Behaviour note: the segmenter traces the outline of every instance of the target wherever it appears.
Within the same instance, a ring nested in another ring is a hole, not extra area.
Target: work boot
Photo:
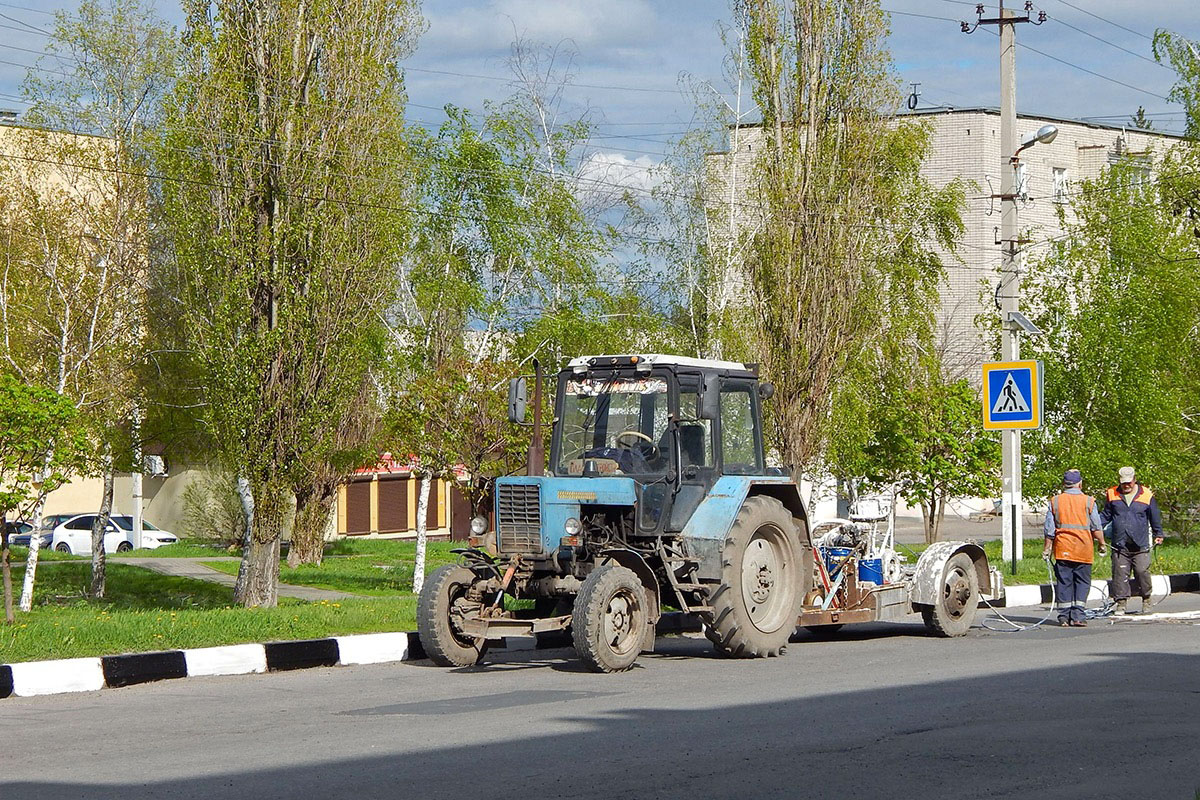
[[[1151,596],[1144,596],[1142,599],[1142,613],[1148,613],[1152,609],[1153,605],[1153,601]]]
[[[1128,614],[1126,607],[1127,603],[1127,599],[1120,599],[1115,601],[1113,613],[1114,616],[1124,616]]]

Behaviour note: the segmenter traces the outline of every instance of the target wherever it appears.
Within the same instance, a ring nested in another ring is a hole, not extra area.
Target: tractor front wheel
[[[781,655],[796,627],[802,599],[801,562],[794,523],[790,514],[778,500],[764,496],[753,496],[745,501],[724,543],[721,583],[710,596],[712,611],[703,613],[706,635],[719,651],[729,656],[747,658],[775,656]]]
[[[634,572],[624,567],[608,564],[594,569],[583,582],[574,604],[572,615],[572,636],[576,651],[589,667],[596,671],[605,673],[623,671],[632,667],[641,651],[645,640],[648,617],[645,589]]]
[[[419,596],[417,608],[417,626],[421,643],[428,657],[438,666],[470,666],[478,662],[484,650],[484,643],[474,638],[462,635],[456,628],[453,618],[478,607],[478,603],[467,600],[466,595],[476,577],[471,570],[459,565],[446,565],[439,568],[428,577]]]

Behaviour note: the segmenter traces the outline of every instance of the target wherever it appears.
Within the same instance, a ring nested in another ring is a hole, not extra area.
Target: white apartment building
[[[937,108],[905,113],[902,117],[919,117],[931,126],[931,142],[923,173],[938,188],[959,177],[978,186],[967,190],[968,203],[963,216],[966,231],[956,252],[941,252],[947,276],[941,292],[940,320],[949,356],[969,373],[992,356],[975,321],[980,314],[995,311],[992,295],[998,284],[1001,260],[1000,201],[988,196],[1000,194],[1000,175],[1011,154],[1001,154],[999,109],[990,108]],[[1072,190],[1080,181],[1099,177],[1103,168],[1128,155],[1144,159],[1149,171],[1156,157],[1180,139],[1178,135],[1044,116],[1018,115],[1018,137],[1052,123],[1059,131],[1051,144],[1038,144],[1022,152],[1017,191],[1020,229],[1032,242],[1026,246],[1026,258],[1036,257],[1053,238],[1062,234],[1058,211],[1066,209],[1069,220]],[[709,155],[709,168],[715,239],[745,224],[745,214],[737,204],[746,202],[753,160],[763,143],[761,126],[743,125],[729,131],[729,151]],[[735,302],[744,281],[732,274],[723,284],[730,287],[729,302]]]

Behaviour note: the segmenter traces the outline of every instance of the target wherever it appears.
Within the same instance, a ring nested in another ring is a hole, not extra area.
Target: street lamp
[[[1057,126],[1047,124],[1034,133],[1024,135],[1009,160],[1009,168],[1002,176],[1002,239],[1005,245],[1005,256],[999,290],[1002,336],[1002,361],[1020,361],[1019,332],[1024,331],[1031,334],[1041,332],[1020,313],[1020,267],[1021,255],[1016,198],[1020,187],[1016,185],[1021,152],[1037,143],[1048,144],[1057,137]],[[1002,537],[1004,556],[1010,558],[1014,575],[1022,555],[1021,514],[1022,504],[1021,429],[1004,430],[1002,444],[1003,505],[1002,519],[1005,527]]]
[[[1054,141],[1057,135],[1058,131],[1057,127],[1052,124],[1047,124],[1039,129],[1036,133],[1025,134],[1022,138],[1021,145],[1014,154],[1013,159],[1015,160],[1020,152],[1037,143],[1048,144]]]

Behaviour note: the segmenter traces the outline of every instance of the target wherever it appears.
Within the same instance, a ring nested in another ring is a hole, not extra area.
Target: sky
[[[595,150],[615,164],[650,165],[661,159],[671,140],[694,124],[694,98],[680,86],[710,85],[724,90],[721,25],[730,19],[727,0],[425,0],[421,10],[428,24],[416,51],[404,64],[410,100],[409,119],[436,127],[446,103],[477,110],[488,100],[500,101],[511,93],[510,46],[516,36],[555,49],[573,77],[564,97],[570,111],[586,111],[596,128]],[[1182,127],[1181,106],[1167,101],[1174,74],[1152,60],[1150,36],[1161,26],[1200,40],[1200,3],[1171,0],[1039,0],[1033,11],[1044,10],[1049,18],[1043,25],[1018,25],[1017,102],[1019,112],[1070,118],[1095,118],[1121,125],[1141,104],[1159,129],[1178,132]],[[890,41],[897,75],[905,84],[920,83],[919,106],[997,106],[999,101],[999,44],[993,28],[962,34],[958,21],[975,19],[975,4],[966,0],[882,0],[892,22]],[[53,20],[47,11],[74,9],[72,0],[0,0],[0,109],[22,110],[18,87],[26,69],[37,62]],[[161,13],[175,25],[183,22],[175,1],[156,0]],[[995,4],[986,4],[987,16],[995,16]]]

